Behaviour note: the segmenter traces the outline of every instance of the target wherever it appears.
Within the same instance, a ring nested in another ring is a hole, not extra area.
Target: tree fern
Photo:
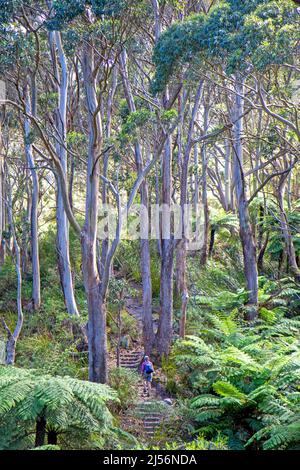
[[[179,375],[178,386],[182,383],[181,393],[194,396],[190,401],[190,409],[194,422],[195,432],[207,432],[211,439],[221,432],[228,437],[229,446],[233,445],[237,448],[251,447],[263,449],[280,448],[289,448],[296,445],[298,433],[297,421],[299,414],[300,395],[299,326],[299,320],[295,318],[291,319],[281,318],[274,323],[260,321],[252,327],[246,326],[233,316],[232,320],[236,325],[230,333],[222,324],[223,316],[227,314],[223,312],[214,322],[211,318],[213,314],[205,314],[205,321],[212,326],[199,328],[201,337],[191,336],[175,344],[172,358],[177,365],[176,374]],[[286,425],[288,432],[282,431]]]
[[[117,401],[117,393],[107,386],[83,381],[68,377],[53,377],[49,375],[42,375],[35,371],[2,366],[0,370],[0,448],[25,448],[32,447],[34,443],[26,438],[35,428],[36,422],[42,418],[45,422],[46,435],[53,431],[59,439],[60,433],[81,435],[83,440],[88,440],[88,436],[98,435],[99,439],[111,435],[115,431],[113,418],[107,406],[109,402]],[[19,423],[17,431],[11,427],[15,421]],[[11,428],[11,432],[6,431]]]

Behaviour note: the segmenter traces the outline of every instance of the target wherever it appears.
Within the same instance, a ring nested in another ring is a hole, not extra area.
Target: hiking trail
[[[139,400],[134,411],[135,415],[142,421],[144,433],[147,440],[151,440],[154,436],[156,429],[161,425],[163,421],[170,413],[172,409],[171,402],[166,401],[167,394],[161,385],[155,382],[155,387],[152,386],[150,397],[144,392],[144,382],[141,375],[138,387],[138,394]],[[122,348],[120,354],[120,366],[127,369],[139,371],[143,357],[143,346],[141,345],[130,350]],[[125,299],[125,307],[128,313],[136,319],[140,335],[140,338],[142,335],[142,323],[143,309],[140,303],[140,299],[129,297]]]

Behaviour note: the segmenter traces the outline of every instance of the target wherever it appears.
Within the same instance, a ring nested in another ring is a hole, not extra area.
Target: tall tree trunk
[[[4,236],[5,226],[5,206],[4,202],[5,198],[5,186],[4,169],[3,160],[1,154],[1,126],[0,129],[0,266],[3,265],[5,258],[5,240]]]
[[[171,207],[172,181],[172,147],[171,137],[168,136],[164,151],[162,167],[162,203],[163,207],[162,211],[161,232],[162,230],[161,243],[162,254],[161,259],[161,274],[160,297],[160,315],[158,324],[158,328],[156,336],[156,345],[160,358],[169,354],[173,333],[173,270],[174,248],[174,241],[172,232],[170,211]],[[169,226],[170,230],[164,230]]]
[[[25,142],[25,150],[27,163],[30,171],[32,183],[31,202],[31,215],[30,219],[31,235],[31,251],[33,284],[32,285],[32,304],[33,310],[39,309],[41,301],[40,284],[39,244],[38,227],[38,214],[39,192],[39,181],[33,154],[32,147],[30,140],[30,136],[31,128],[29,119],[26,116],[24,120]],[[29,91],[29,86],[26,85],[24,94],[25,96],[26,110],[28,114],[36,115],[36,88],[35,77],[32,77],[31,94]]]
[[[17,341],[20,335],[22,329],[23,323],[22,298],[22,280],[21,261],[20,250],[15,230],[15,226],[13,218],[12,205],[11,187],[8,181],[7,188],[8,197],[7,204],[8,222],[11,234],[12,234],[15,260],[15,267],[17,278],[17,322],[14,331],[12,332],[4,320],[2,320],[3,325],[7,332],[8,337],[6,345],[6,357],[5,361],[7,365],[14,365],[15,361],[16,347]]]
[[[230,173],[231,148],[230,143],[228,139],[226,139],[225,142],[225,167],[224,171],[225,189],[225,208],[226,212],[231,210],[232,209],[231,204],[231,197],[230,193],[231,189],[231,171]]]
[[[4,193],[4,184],[3,186],[4,181],[2,169],[2,165],[1,156],[0,158],[0,266],[3,265],[5,260],[6,244],[4,236],[5,226],[5,207],[3,203]]]
[[[118,77],[118,68],[119,67],[115,66],[112,75],[112,84],[109,93],[107,106],[106,129],[106,138],[108,142],[111,135],[111,129],[113,110],[114,99],[117,87]],[[109,240],[108,236],[104,240],[102,240],[101,252],[99,260],[100,261],[98,271],[102,273],[105,265],[108,253],[109,245]],[[109,162],[110,150],[108,150],[104,153],[103,160],[103,176],[107,179],[108,164]],[[106,181],[102,181],[102,204],[105,205],[109,203],[108,196],[107,185]],[[108,235],[109,231],[108,221],[105,228]],[[109,213],[105,212],[104,216],[108,219]]]
[[[289,269],[293,276],[298,280],[300,280],[300,271],[297,264],[296,256],[292,238],[292,236],[284,206],[284,197],[285,187],[287,179],[287,174],[281,176],[277,189],[277,198],[279,207],[280,215],[280,222],[282,234],[284,239],[285,243],[287,258]]]
[[[67,63],[61,40],[61,34],[57,31],[50,33],[50,38],[52,49],[52,62],[58,85],[57,87],[58,95],[58,108],[56,114],[56,125],[60,139],[56,143],[56,151],[61,163],[65,178],[67,178],[67,151],[66,147],[67,127],[67,108],[68,86],[68,70]],[[60,279],[67,311],[71,315],[79,315],[75,299],[69,250],[69,225],[64,206],[63,196],[60,181],[58,178],[57,183],[57,197],[56,210],[57,232],[56,242],[58,258],[58,264]],[[60,68],[60,73],[56,61],[56,48],[57,50],[57,55]]]
[[[258,276],[256,258],[256,248],[254,242],[249,216],[243,168],[243,144],[242,140],[243,126],[244,100],[244,85],[242,77],[238,76],[235,82],[235,112],[234,135],[234,177],[236,200],[239,218],[240,230],[240,237],[243,251],[244,263],[244,267],[247,289],[249,293],[249,306],[247,310],[246,316],[248,320],[254,320],[257,316],[258,290]]]
[[[4,189],[4,168],[2,152],[3,151],[2,132],[2,124],[0,119],[0,267],[3,262],[3,258],[1,246],[2,246],[2,240],[4,229],[4,218],[3,216],[5,204],[4,206],[4,193],[3,195]]]
[[[194,169],[195,173],[194,178],[194,200],[193,198],[194,206],[194,214],[198,214],[199,194],[199,168],[198,149],[198,144],[194,144]]]
[[[88,154],[86,193],[86,212],[85,223],[82,232],[81,242],[82,248],[82,266],[84,282],[88,303],[88,336],[89,358],[89,380],[93,382],[107,383],[107,351],[105,290],[103,295],[101,291],[101,285],[97,267],[97,251],[96,246],[98,219],[98,206],[100,165],[99,160],[101,155],[103,136],[101,118],[96,96],[96,88],[94,62],[94,51],[92,45],[85,44],[82,57],[82,66],[88,116],[89,145]]]
[[[188,174],[191,150],[192,146],[191,144],[196,120],[203,92],[203,82],[202,80],[198,87],[196,94],[189,127],[187,142],[184,153],[183,160],[181,163],[181,177],[180,181],[181,185],[180,201],[181,211],[182,236],[177,245],[176,268],[176,292],[181,300],[181,315],[179,333],[183,339],[185,335],[186,315],[188,299],[188,293],[187,278],[186,274],[187,270],[187,265],[186,261],[187,255],[188,232],[187,234],[188,220],[187,206],[188,200]],[[185,112],[183,108],[182,113]]]
[[[26,191],[27,195],[26,206],[23,210],[22,225],[22,236],[20,250],[21,248],[21,266],[23,275],[28,276],[30,269],[30,250],[28,246],[28,243],[30,239],[29,230],[30,225],[31,227],[31,206],[32,202],[31,197],[32,189],[30,181],[28,172],[26,170]]]
[[[208,250],[208,244],[209,222],[209,211],[207,189],[207,172],[208,162],[206,148],[206,143],[204,142],[201,149],[202,165],[202,200],[204,220],[203,227],[203,242],[200,255],[200,262],[201,266],[205,266],[207,262]],[[204,136],[207,132],[208,128],[209,108],[208,105],[205,105],[204,110],[204,121],[203,125],[204,131]]]
[[[141,270],[143,293],[143,340],[145,353],[149,355],[151,354],[154,341],[154,335],[152,311],[152,292],[151,269],[150,247],[149,238],[149,230],[148,223],[145,231],[145,224],[140,225],[144,225],[144,229],[142,234],[140,242]],[[125,94],[127,102],[130,112],[135,112],[136,108],[129,80],[127,66],[127,57],[125,49],[121,54],[122,76]],[[142,209],[148,217],[149,209],[149,204],[148,185],[146,179],[141,183],[140,190]],[[137,139],[134,144],[136,166],[138,174],[142,172],[144,167],[142,155],[142,151],[140,142]]]

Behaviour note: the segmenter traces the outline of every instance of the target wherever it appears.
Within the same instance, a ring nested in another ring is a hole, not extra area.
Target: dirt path
[[[163,420],[171,409],[170,401],[166,400],[166,393],[161,385],[153,387],[152,386],[150,398],[144,391],[144,386],[142,376],[138,388],[138,392],[139,400],[135,410],[135,413],[138,418],[142,420],[143,424],[144,433],[147,439],[152,439],[155,433],[155,430],[159,427]],[[139,371],[140,364],[144,353],[142,345],[131,350],[122,349],[120,356],[120,366],[129,369]],[[125,307],[129,314],[133,316],[136,319],[139,331],[139,336],[142,337],[142,321],[143,311],[141,297],[141,287],[135,285],[134,288],[139,291],[139,295],[136,297],[129,297],[125,299]]]

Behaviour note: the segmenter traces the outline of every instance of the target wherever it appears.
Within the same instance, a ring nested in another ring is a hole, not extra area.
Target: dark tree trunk
[[[58,433],[56,431],[52,430],[48,432],[47,441],[49,445],[57,445]]]
[[[265,252],[268,244],[269,238],[269,231],[266,235],[265,241],[261,247],[260,252],[259,250],[258,260],[257,264],[259,273],[262,273],[264,268],[264,264],[263,264]]]
[[[209,258],[211,258],[213,254],[215,238],[216,231],[215,228],[211,227],[210,239],[209,250]]]
[[[37,419],[36,424],[35,446],[36,447],[40,447],[44,445],[45,444],[46,430],[46,419],[43,417],[41,417]]]

